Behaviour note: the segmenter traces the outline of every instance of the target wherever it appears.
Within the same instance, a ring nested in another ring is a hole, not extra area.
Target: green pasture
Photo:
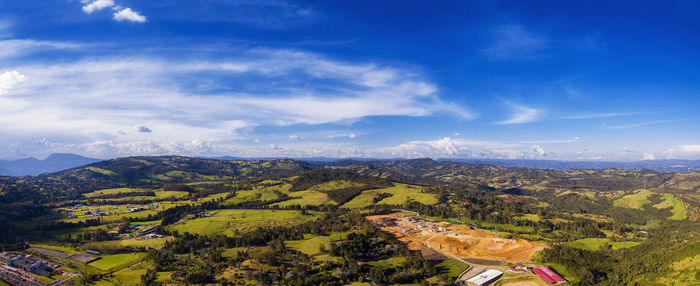
[[[584,238],[586,239],[581,239],[565,243],[568,245],[568,246],[581,249],[592,250],[598,250],[602,246],[610,244],[614,250],[622,248],[626,248],[635,246],[639,244],[639,242],[630,241],[624,242],[611,242],[610,239],[604,238]]]
[[[234,235],[236,231],[244,231],[253,229],[257,227],[267,227],[294,224],[315,218],[315,214],[302,215],[300,211],[292,210],[256,210],[234,209],[216,210],[211,217],[196,218],[180,224],[169,226],[170,229],[182,233],[186,232],[204,235],[219,234]]]
[[[449,258],[435,265],[436,269],[446,271],[450,277],[457,277],[465,270],[469,268],[468,264],[462,261],[453,258]]]
[[[652,193],[645,190],[639,191],[633,194],[624,196],[614,201],[613,200],[613,205],[619,207],[638,209],[641,209],[645,205],[651,203],[651,202],[648,198]]]
[[[312,190],[307,190],[303,191],[294,192],[289,194],[290,199],[274,204],[283,207],[294,205],[299,205],[303,206],[310,205],[336,204],[336,202],[330,199],[326,193],[320,191]]]
[[[686,218],[686,211],[684,207],[682,202],[674,198],[672,194],[663,194],[662,196],[663,202],[653,205],[654,208],[660,209],[671,208],[672,215],[667,219],[676,220],[682,220]]]
[[[374,199],[380,195],[378,194],[387,193],[393,195],[383,199],[376,204],[401,205],[411,200],[426,204],[435,204],[439,201],[435,194],[425,193],[423,187],[399,183],[394,183],[393,187],[378,189],[366,190],[342,206],[346,208],[363,208],[374,204]]]
[[[89,265],[96,268],[103,270],[108,270],[130,264],[134,262],[138,261],[145,257],[146,253],[132,253],[128,254],[119,254],[107,255],[101,256],[101,259],[95,261],[90,263]]]

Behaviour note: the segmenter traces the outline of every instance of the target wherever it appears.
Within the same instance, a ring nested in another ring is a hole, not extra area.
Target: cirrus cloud
[[[389,67],[374,63],[352,63],[333,60],[316,54],[289,50],[253,49],[240,51],[237,57],[214,61],[205,58],[181,60],[150,55],[127,57],[94,57],[72,61],[31,63],[18,60],[12,68],[33,79],[8,96],[0,97],[0,122],[0,131],[28,153],[29,145],[17,143],[47,138],[51,141],[83,148],[92,142],[104,142],[98,146],[120,146],[113,149],[101,148],[106,154],[90,154],[105,158],[131,145],[136,150],[156,150],[147,146],[165,144],[183,146],[195,139],[232,150],[237,148],[233,141],[243,139],[238,130],[260,126],[285,126],[297,124],[313,125],[353,121],[368,116],[426,116],[440,112],[453,114],[459,118],[472,118],[473,114],[466,108],[441,100],[437,87],[425,79],[418,70],[408,67]],[[149,142],[144,148],[128,144],[128,142]],[[123,132],[137,125],[136,132]],[[141,122],[148,122],[148,127],[140,126]],[[315,82],[312,89],[308,82]],[[151,133],[145,130],[159,130]]]

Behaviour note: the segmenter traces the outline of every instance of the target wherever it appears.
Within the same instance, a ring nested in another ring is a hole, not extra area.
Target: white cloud
[[[649,152],[643,152],[643,160],[655,160],[655,158],[654,154],[653,154]]]
[[[15,85],[28,79],[28,77],[16,71],[6,71],[0,75],[0,95],[8,93],[10,89],[12,89]]]
[[[425,116],[440,112],[451,113],[458,117],[468,119],[474,117],[470,111],[439,99],[437,88],[412,67],[388,67],[370,63],[351,63],[331,60],[315,54],[285,50],[255,49],[240,51],[235,58],[213,61],[205,59],[162,59],[152,56],[144,56],[108,58],[99,56],[57,63],[28,61],[5,61],[8,71],[4,73],[0,90],[5,93],[14,86],[11,96],[0,96],[0,142],[0,146],[17,145],[26,153],[34,154],[65,146],[88,149],[88,143],[92,151],[103,150],[104,154],[89,153],[97,157],[109,157],[130,148],[144,154],[145,150],[168,150],[167,146],[186,146],[194,138],[234,150],[238,148],[233,142],[241,139],[237,130],[264,125],[316,124],[350,122],[368,116]],[[31,55],[33,51],[79,49],[90,45],[26,40],[0,41],[0,59],[5,47],[11,47],[15,55]],[[202,90],[197,86],[204,79],[224,88],[213,90]],[[42,137],[61,144],[29,146],[26,142],[38,141]],[[158,132],[129,132],[134,126],[147,128]],[[307,81],[321,82],[319,89],[308,89]],[[331,135],[353,138],[349,132],[341,132]],[[30,78],[17,89],[16,83]],[[238,80],[248,85],[241,89]],[[134,145],[128,142],[143,142]]]
[[[47,50],[62,50],[75,49],[81,47],[82,45],[69,42],[44,41],[16,39],[12,39],[8,40],[0,40],[0,59],[7,61],[28,54],[35,52]]]
[[[352,139],[358,138],[356,137],[358,136],[354,133],[350,133],[348,137]]]
[[[114,1],[112,0],[82,0],[81,3],[85,4],[82,8],[85,13],[90,14],[96,11],[98,11],[107,8],[114,7],[115,5]]]
[[[696,145],[682,145],[672,148],[668,149],[662,153],[663,157],[671,159],[681,158],[684,159],[700,159],[700,144]]]
[[[289,139],[294,140],[301,140],[303,139],[299,136],[295,134],[291,134],[290,136],[289,134]]]
[[[501,121],[495,123],[504,125],[507,124],[519,124],[533,122],[538,120],[542,116],[543,112],[542,110],[517,104],[503,100],[511,109],[513,113],[509,119]]]
[[[146,21],[146,17],[134,11],[127,7],[114,13],[113,18],[118,21],[129,21],[142,23]]]
[[[541,156],[545,156],[547,154],[541,146],[537,145],[533,145],[532,148],[532,149],[537,155]]]
[[[681,145],[679,149],[680,151],[687,152],[693,152],[700,153],[700,145]]]

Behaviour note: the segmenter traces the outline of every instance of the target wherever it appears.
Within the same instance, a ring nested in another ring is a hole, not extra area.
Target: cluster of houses
[[[135,212],[143,210],[143,208],[142,207],[134,206],[126,206],[126,209],[131,212]]]

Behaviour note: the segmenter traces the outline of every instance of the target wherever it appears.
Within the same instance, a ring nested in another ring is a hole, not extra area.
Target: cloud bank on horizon
[[[554,3],[548,13],[513,1],[484,6],[477,3],[452,3],[422,8],[419,2],[399,6],[369,2],[338,3],[290,2],[278,0],[244,1],[210,1],[198,3],[83,0],[65,3],[4,3],[10,20],[0,21],[0,135],[0,158],[39,157],[60,151],[102,158],[137,155],[163,155],[273,157],[474,158],[601,160],[700,159],[700,127],[697,123],[700,85],[697,81],[700,43],[687,23],[700,27],[700,22],[684,9],[665,7],[670,16],[643,23],[633,16],[658,13],[655,9],[637,7],[627,19],[601,19],[584,3]],[[644,34],[631,29],[623,20],[633,21],[639,28],[664,26]],[[615,14],[625,6],[604,8],[604,13]],[[579,11],[562,20],[556,12]]]

